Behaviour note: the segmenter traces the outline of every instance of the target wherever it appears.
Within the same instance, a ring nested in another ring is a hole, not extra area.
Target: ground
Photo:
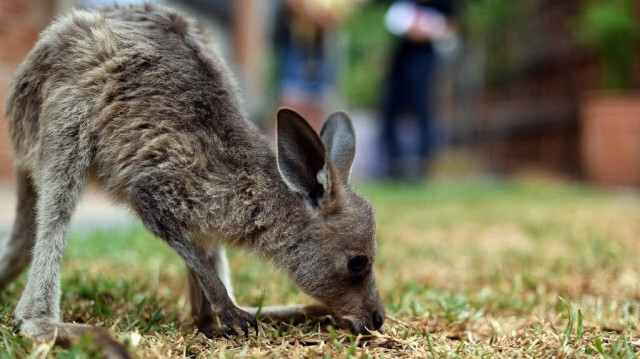
[[[544,180],[472,181],[434,182],[419,185],[369,184],[356,186],[373,202],[379,220],[377,270],[379,286],[388,315],[382,333],[355,337],[344,331],[307,325],[292,327],[261,324],[259,336],[209,340],[197,331],[189,312],[184,265],[162,242],[138,228],[124,227],[72,235],[64,260],[62,311],[65,320],[105,326],[139,358],[196,357],[418,357],[588,357],[637,358],[640,347],[640,196]],[[241,303],[252,305],[313,302],[295,288],[283,274],[241,250],[230,251],[236,295]],[[0,294],[0,358],[25,357],[94,357],[100,354],[88,338],[69,350],[35,345],[20,337],[11,315],[25,282],[25,275]]]

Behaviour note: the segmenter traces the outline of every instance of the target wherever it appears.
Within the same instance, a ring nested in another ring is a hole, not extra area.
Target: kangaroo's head
[[[299,195],[309,219],[300,233],[296,233],[296,242],[288,248],[281,263],[289,273],[296,284],[308,294],[318,299],[330,309],[337,325],[357,333],[378,329],[384,321],[385,313],[377,288],[373,264],[375,259],[376,249],[375,237],[376,223],[374,212],[369,201],[352,190],[348,183],[351,167],[355,153],[355,135],[350,119],[345,112],[336,112],[329,117],[319,136],[299,114],[289,109],[280,109],[277,115],[278,125],[278,167],[281,175],[288,187]]]

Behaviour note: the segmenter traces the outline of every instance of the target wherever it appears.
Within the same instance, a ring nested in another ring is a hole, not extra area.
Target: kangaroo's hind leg
[[[54,331],[50,324],[60,323],[60,269],[63,252],[66,245],[68,224],[84,186],[89,161],[77,155],[82,152],[77,148],[80,144],[78,131],[56,131],[56,133],[44,134],[41,138],[42,148],[39,167],[33,175],[37,185],[37,214],[36,237],[31,268],[26,287],[16,309],[16,320],[23,320],[22,329],[34,337],[46,337]],[[72,138],[59,138],[62,133],[77,134]]]
[[[262,321],[268,323],[284,323],[296,325],[309,321],[313,323],[319,323],[323,325],[330,324],[333,320],[330,312],[328,308],[321,304],[312,304],[308,305],[287,305],[275,306],[253,307],[240,307],[248,313],[258,317]]]
[[[0,238],[0,290],[12,282],[25,268],[31,262],[31,255],[35,240],[36,210],[36,192],[32,180],[25,170],[17,169],[16,174],[17,198],[17,208],[11,236],[6,238]]]
[[[67,239],[68,226],[73,212],[86,183],[86,178],[91,158],[91,150],[90,136],[82,123],[83,113],[79,108],[60,106],[66,102],[60,99],[57,107],[60,111],[55,113],[53,108],[43,109],[44,113],[50,113],[46,121],[40,121],[48,126],[41,130],[39,164],[33,175],[36,184],[37,198],[36,210],[37,214],[36,238],[33,253],[32,265],[24,292],[16,308],[15,315],[17,321],[22,321],[21,329],[37,341],[56,339],[56,343],[64,346],[71,345],[88,333],[93,335],[96,342],[104,347],[107,355],[111,357],[127,357],[126,350],[103,329],[79,324],[62,323],[60,311],[60,276],[61,262]]]

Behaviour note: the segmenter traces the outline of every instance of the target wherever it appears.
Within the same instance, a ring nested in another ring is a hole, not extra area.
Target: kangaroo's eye
[[[349,270],[355,273],[359,273],[363,271],[366,268],[368,260],[366,256],[362,255],[359,255],[354,257],[349,260],[348,265]]]

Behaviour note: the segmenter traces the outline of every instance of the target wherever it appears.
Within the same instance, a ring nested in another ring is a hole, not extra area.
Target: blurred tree
[[[484,58],[484,75],[488,84],[494,84],[518,71],[520,66],[527,59],[519,59],[510,48],[515,41],[520,41],[525,37],[519,36],[514,36],[514,31],[528,31],[523,26],[522,18],[531,13],[530,2],[507,0],[467,0],[463,9],[460,26],[464,37],[479,45]],[[512,41],[514,37],[519,39]],[[526,40],[532,40],[529,36]]]
[[[346,63],[342,72],[340,80],[341,91],[349,106],[370,108],[377,106],[379,100],[388,60],[388,52],[393,38],[384,27],[384,16],[390,1],[376,1],[362,5],[357,14],[348,23],[345,30],[348,43]]]
[[[620,90],[628,88],[633,80],[633,69],[640,39],[640,25],[635,15],[636,11],[637,1],[633,0],[619,0],[595,1],[591,0],[585,3],[577,17],[571,21],[571,27],[573,34],[578,41],[597,56],[603,69],[601,83],[603,88],[610,90]]]

